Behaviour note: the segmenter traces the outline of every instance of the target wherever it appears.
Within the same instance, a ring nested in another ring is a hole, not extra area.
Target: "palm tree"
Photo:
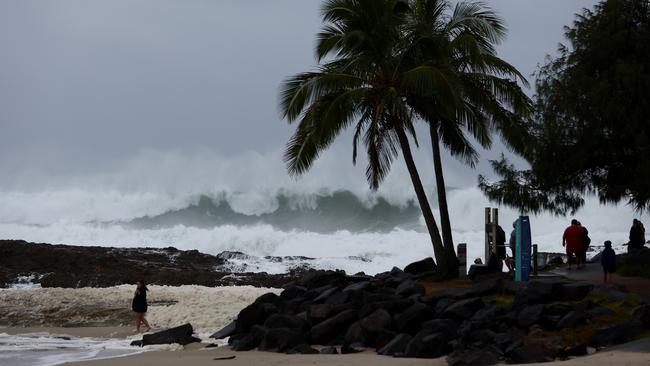
[[[429,233],[440,274],[446,277],[457,277],[457,268],[445,252],[441,236],[412,156],[409,135],[417,142],[413,125],[416,110],[406,101],[421,94],[424,99],[431,89],[439,89],[441,75],[432,69],[415,67],[408,57],[408,43],[404,42],[404,27],[409,10],[408,1],[392,0],[327,0],[322,7],[322,16],[325,24],[317,40],[316,55],[320,65],[317,71],[298,74],[286,80],[282,86],[280,107],[283,117],[291,123],[299,122],[295,132],[287,145],[285,158],[290,174],[298,175],[307,171],[318,157],[346,127],[354,126],[353,163],[356,162],[357,150],[361,137],[368,157],[366,176],[370,188],[377,189],[401,150]],[[322,61],[328,57],[332,59],[327,62]]]
[[[466,135],[470,136],[486,149],[492,145],[492,132],[499,132],[512,149],[522,152],[525,129],[522,118],[531,112],[531,102],[518,85],[517,80],[527,85],[525,78],[511,65],[496,56],[495,45],[503,40],[506,30],[502,19],[493,11],[480,2],[460,2],[452,9],[448,0],[411,0],[407,27],[411,46],[410,54],[413,63],[435,68],[445,75],[446,88],[454,91],[440,95],[435,90],[429,95],[412,96],[411,105],[415,105],[419,116],[429,124],[444,247],[452,261],[455,257],[440,148],[441,143],[455,157],[474,167],[478,160],[478,154]]]

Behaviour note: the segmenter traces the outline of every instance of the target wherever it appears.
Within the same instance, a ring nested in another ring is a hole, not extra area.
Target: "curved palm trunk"
[[[455,253],[450,222],[449,213],[446,195],[446,190],[442,168],[440,147],[439,144],[439,137],[435,125],[430,123],[430,134],[433,153],[434,167],[435,176],[436,180],[436,184],[441,221],[442,236],[445,252],[448,257],[449,263],[458,265],[458,261]]]
[[[423,186],[415,165],[410,148],[408,139],[403,129],[397,128],[397,133],[404,158],[423,216],[432,242],[434,254],[440,274],[446,278],[450,277],[450,274],[455,270],[457,276],[457,267],[455,268],[450,264],[443,245],[439,230],[432,212]]]

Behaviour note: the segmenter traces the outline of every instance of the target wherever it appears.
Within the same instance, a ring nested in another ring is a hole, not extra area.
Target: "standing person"
[[[584,233],[582,245],[581,250],[579,254],[581,258],[582,264],[583,269],[586,263],[586,252],[588,251],[591,241],[589,234],[588,229],[582,225],[580,221],[578,221],[578,225],[582,228]],[[577,267],[580,269],[582,267]]]
[[[615,271],[616,259],[616,255],[614,251],[611,246],[612,245],[610,240],[604,242],[605,248],[602,253],[601,258],[601,264],[603,268],[603,279],[605,283],[612,282],[612,275]]]
[[[513,226],[513,230],[511,232],[509,240],[509,246],[511,250],[512,256],[513,257],[510,257],[506,256],[505,263],[507,267],[509,272],[512,273],[515,269],[515,261],[514,256],[515,258],[516,238],[516,226],[517,220],[515,220],[512,225]]]
[[[576,262],[577,268],[581,268],[582,262],[581,257],[579,254],[582,250],[584,239],[584,232],[583,228],[579,225],[577,220],[573,219],[570,226],[565,229],[562,240],[562,245],[566,248],[567,258],[567,269],[570,270],[571,268],[571,261],[572,255],[576,255]]]
[[[493,238],[492,232],[493,224],[486,224],[486,232],[488,235],[492,250],[493,253],[496,254],[497,264],[499,271],[502,271],[503,263],[502,261],[506,259],[506,248],[505,244],[506,240],[506,235],[503,229],[500,225],[496,224],[496,238]]]
[[[645,241],[645,230],[643,225],[638,219],[633,219],[633,223],[630,230],[628,247],[628,251],[635,250],[643,248]]]
[[[136,330],[139,334],[141,324],[145,325],[148,331],[151,329],[145,317],[146,312],[148,307],[147,303],[146,294],[148,290],[143,280],[139,278],[136,283],[137,287],[135,291],[134,296],[132,303],[132,309],[135,314],[134,319],[135,317]]]

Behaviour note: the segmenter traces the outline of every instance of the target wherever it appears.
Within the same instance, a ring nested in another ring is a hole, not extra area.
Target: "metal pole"
[[[497,263],[500,263],[500,259],[499,261],[497,254],[498,253],[497,242],[497,236],[498,214],[498,208],[492,208],[492,225],[491,229],[492,233],[492,239],[491,254],[495,256],[496,259],[497,257]],[[498,272],[502,271],[502,267],[500,267]]]
[[[538,246],[537,244],[533,244],[532,247],[533,275],[536,276],[538,275]]]

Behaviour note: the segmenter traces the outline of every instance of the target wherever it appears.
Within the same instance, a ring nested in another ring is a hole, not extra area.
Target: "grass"
[[[650,255],[649,251],[645,251],[633,254],[617,256],[616,270],[618,274],[622,276],[641,277],[650,279]]]

